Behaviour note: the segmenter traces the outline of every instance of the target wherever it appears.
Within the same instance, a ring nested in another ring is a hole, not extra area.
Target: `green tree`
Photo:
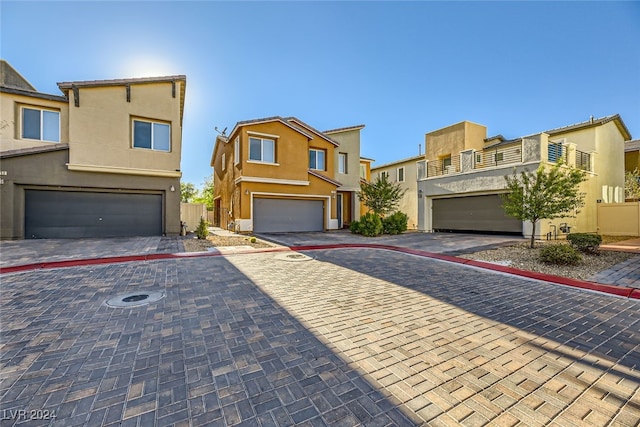
[[[194,184],[187,182],[181,182],[180,185],[181,198],[181,202],[186,203],[190,203],[195,196],[197,195],[198,191],[195,187]]]
[[[361,190],[357,193],[360,200],[375,214],[382,217],[396,210],[400,200],[406,192],[406,189],[402,189],[399,183],[393,183],[389,182],[386,176],[381,174],[372,183],[366,182],[361,182]]]
[[[530,221],[533,227],[531,237],[530,248],[534,247],[536,224],[541,219],[551,219],[569,216],[574,217],[571,213],[584,206],[584,194],[579,191],[579,184],[586,180],[586,173],[579,169],[565,166],[562,162],[558,162],[549,169],[541,165],[535,173],[524,171],[518,174],[514,171],[513,175],[504,177],[507,184],[508,193],[502,196],[504,210],[509,215],[524,221]]]
[[[208,211],[213,211],[214,187],[214,180],[213,175],[209,175],[211,176],[206,177],[204,182],[202,184],[202,189],[198,193],[193,199],[193,203],[200,203],[205,204]]]
[[[637,167],[632,171],[625,171],[625,198],[633,200],[640,200],[640,172]]]

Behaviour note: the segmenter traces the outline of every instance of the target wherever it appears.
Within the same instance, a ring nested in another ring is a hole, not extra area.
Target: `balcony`
[[[562,162],[588,172],[592,172],[592,154],[577,150],[575,144],[564,141],[549,141],[538,136],[523,138],[518,140],[506,141],[492,147],[481,150],[469,149],[445,158],[427,161],[426,168],[426,178],[450,175],[506,166],[535,163],[544,160],[550,163]]]

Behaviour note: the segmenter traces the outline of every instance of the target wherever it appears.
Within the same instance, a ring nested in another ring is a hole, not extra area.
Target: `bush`
[[[569,245],[560,244],[558,245],[550,245],[540,249],[540,259],[544,262],[550,264],[575,265],[581,261],[582,257],[578,251]]]
[[[584,253],[597,253],[600,245],[602,242],[602,236],[597,234],[585,233],[573,233],[566,236],[567,241],[569,241],[572,247]]]
[[[208,229],[207,222],[201,216],[200,222],[196,230],[195,231],[196,234],[198,239],[206,239],[206,238],[208,234]]]
[[[356,220],[355,220],[351,222],[349,228],[352,233],[357,234],[361,234],[361,231],[360,222]]]
[[[387,217],[382,220],[383,226],[383,233],[386,234],[392,234],[390,235],[400,234],[406,231],[408,222],[408,217],[405,213],[398,211],[393,214]]]
[[[383,230],[383,226],[381,218],[377,215],[371,212],[368,212],[360,218],[356,227],[358,231],[357,230],[357,234],[361,234],[368,237],[374,237],[382,234]]]

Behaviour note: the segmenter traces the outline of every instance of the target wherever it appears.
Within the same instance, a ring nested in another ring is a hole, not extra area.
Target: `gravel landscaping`
[[[242,236],[226,236],[210,235],[205,239],[188,238],[183,241],[186,252],[201,252],[206,251],[210,248],[215,247],[244,246],[249,246],[253,248],[267,248],[275,246],[260,239],[255,238],[255,242],[251,242],[252,237]]]
[[[588,255],[582,254],[582,261],[577,265],[571,266],[547,264],[539,260],[539,251],[542,246],[550,244],[567,244],[555,242],[551,243],[537,241],[535,249],[530,249],[528,243],[477,252],[470,254],[460,255],[461,258],[497,263],[524,270],[544,273],[576,279],[587,280],[599,272],[607,269],[618,263],[638,255],[633,253],[606,251],[602,250],[598,255]]]

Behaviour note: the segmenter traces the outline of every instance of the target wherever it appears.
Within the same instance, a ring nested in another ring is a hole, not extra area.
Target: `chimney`
[[[594,117],[592,114],[590,117],[590,123],[593,123],[594,121]]]

